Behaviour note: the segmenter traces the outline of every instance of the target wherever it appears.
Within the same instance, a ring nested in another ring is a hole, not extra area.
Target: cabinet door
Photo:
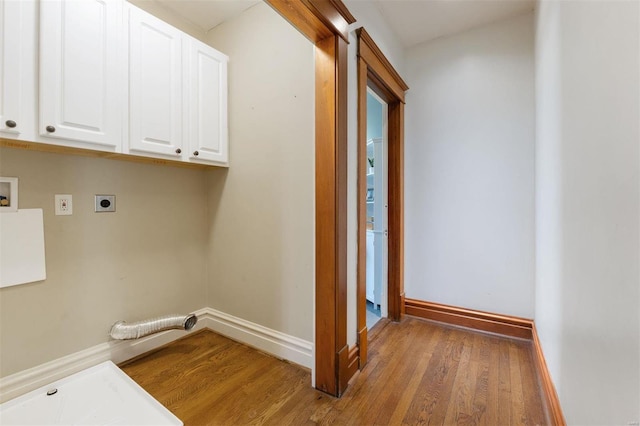
[[[182,98],[182,32],[132,5],[128,5],[130,91],[129,150],[174,156],[181,156],[183,135]]]
[[[190,148],[189,153],[189,160],[194,161],[228,165],[227,89],[227,67],[228,57],[212,48],[194,39],[189,39],[189,69],[190,77],[187,81],[189,86],[188,109],[189,131],[188,135]]]
[[[12,1],[0,0],[0,137],[16,138],[33,137],[35,103],[35,70],[36,24],[36,7],[35,0]]]
[[[119,54],[122,4],[119,0],[49,0],[41,2],[40,45],[40,135],[49,138],[58,138],[89,142],[91,148],[118,151],[121,144],[122,109],[119,98],[121,65]]]

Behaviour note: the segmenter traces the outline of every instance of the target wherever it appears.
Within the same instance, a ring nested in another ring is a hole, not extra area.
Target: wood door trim
[[[358,128],[357,165],[357,221],[358,225],[357,240],[356,293],[358,345],[361,349],[359,353],[360,359],[360,370],[367,364],[367,358],[366,333],[367,329],[366,322],[366,200],[367,182],[366,178],[367,168],[367,150],[366,143],[367,121],[367,98],[366,94],[367,76],[367,64],[360,56],[357,69],[358,77],[358,113],[357,124]],[[360,93],[364,84],[364,96]],[[364,339],[360,339],[364,332]]]
[[[512,316],[502,315],[430,302],[413,299],[405,299],[406,315],[411,315],[426,319],[437,321],[453,325],[471,328],[478,330],[495,333],[517,338],[532,339],[533,320]]]
[[[348,26],[356,20],[341,0],[264,0],[305,36],[315,43],[326,38],[337,35],[348,43]]]
[[[331,29],[333,33],[340,36],[344,41],[348,43],[348,25],[355,22],[356,20],[341,0],[299,0],[306,3],[308,8],[315,11],[315,15],[321,19],[326,26]]]
[[[404,270],[404,108],[405,104],[399,100],[388,103],[388,112],[389,116],[388,125],[388,306],[389,318],[395,321],[399,321],[405,313]]]
[[[315,296],[315,384],[318,389],[335,396],[340,396],[346,389],[349,377],[349,349],[347,343],[346,271],[347,261],[347,60],[348,26],[355,20],[341,0],[264,0],[316,45],[315,61],[315,140],[315,212],[316,269]]]
[[[367,364],[368,344],[368,330],[366,324],[366,318],[365,321],[365,326],[361,328],[358,332],[357,338],[358,356],[358,368],[361,369]]]
[[[355,375],[359,368],[359,359],[360,361],[359,352],[359,348],[357,344],[349,349],[348,363],[348,367],[346,370],[346,377],[348,377],[347,381],[348,380]]]
[[[367,87],[371,86],[388,104],[388,232],[388,306],[389,318],[399,321],[404,313],[404,182],[404,107],[405,99],[404,92],[409,88],[364,28],[360,28],[356,30],[358,37],[358,176],[357,194],[358,202],[357,299],[357,324],[360,364],[360,369],[365,366],[368,358],[366,341],[367,337],[366,320],[366,212],[366,145]]]
[[[410,89],[371,37],[363,26],[355,31],[358,35],[359,43],[358,48],[360,57],[364,59],[373,73],[379,81],[375,83],[381,83],[385,90],[391,91],[394,97],[404,104],[405,100],[405,91]],[[387,99],[388,102],[392,100]]]

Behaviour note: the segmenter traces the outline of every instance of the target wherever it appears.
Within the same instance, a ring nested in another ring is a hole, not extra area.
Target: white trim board
[[[38,388],[62,379],[70,375],[108,360],[117,364],[147,352],[192,333],[206,328],[237,341],[265,352],[308,368],[312,368],[313,347],[312,343],[242,319],[211,308],[204,308],[194,312],[198,318],[196,326],[188,332],[177,330],[166,331],[135,340],[109,341],[8,376],[0,378],[0,404]]]
[[[257,324],[210,308],[205,308],[208,328],[220,334],[242,343],[273,355],[278,358],[293,362],[307,368],[312,369],[313,363],[313,343]]]

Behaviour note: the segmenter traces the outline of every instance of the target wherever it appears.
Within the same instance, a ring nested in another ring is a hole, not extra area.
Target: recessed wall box
[[[95,212],[116,212],[116,204],[115,195],[95,195]]]
[[[0,212],[17,212],[18,208],[18,177],[0,177]]]

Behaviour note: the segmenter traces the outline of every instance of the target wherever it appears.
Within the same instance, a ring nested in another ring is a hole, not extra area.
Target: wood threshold
[[[503,335],[531,340],[533,336],[532,332],[533,326],[533,320],[511,316],[502,315],[456,307],[413,299],[406,299],[405,304],[406,314],[418,317],[450,324]]]
[[[549,416],[549,424],[556,426],[563,426],[567,424],[564,418],[558,396],[545,360],[537,331],[534,323],[532,329],[532,335],[535,365],[542,392],[546,405],[546,410]]]

